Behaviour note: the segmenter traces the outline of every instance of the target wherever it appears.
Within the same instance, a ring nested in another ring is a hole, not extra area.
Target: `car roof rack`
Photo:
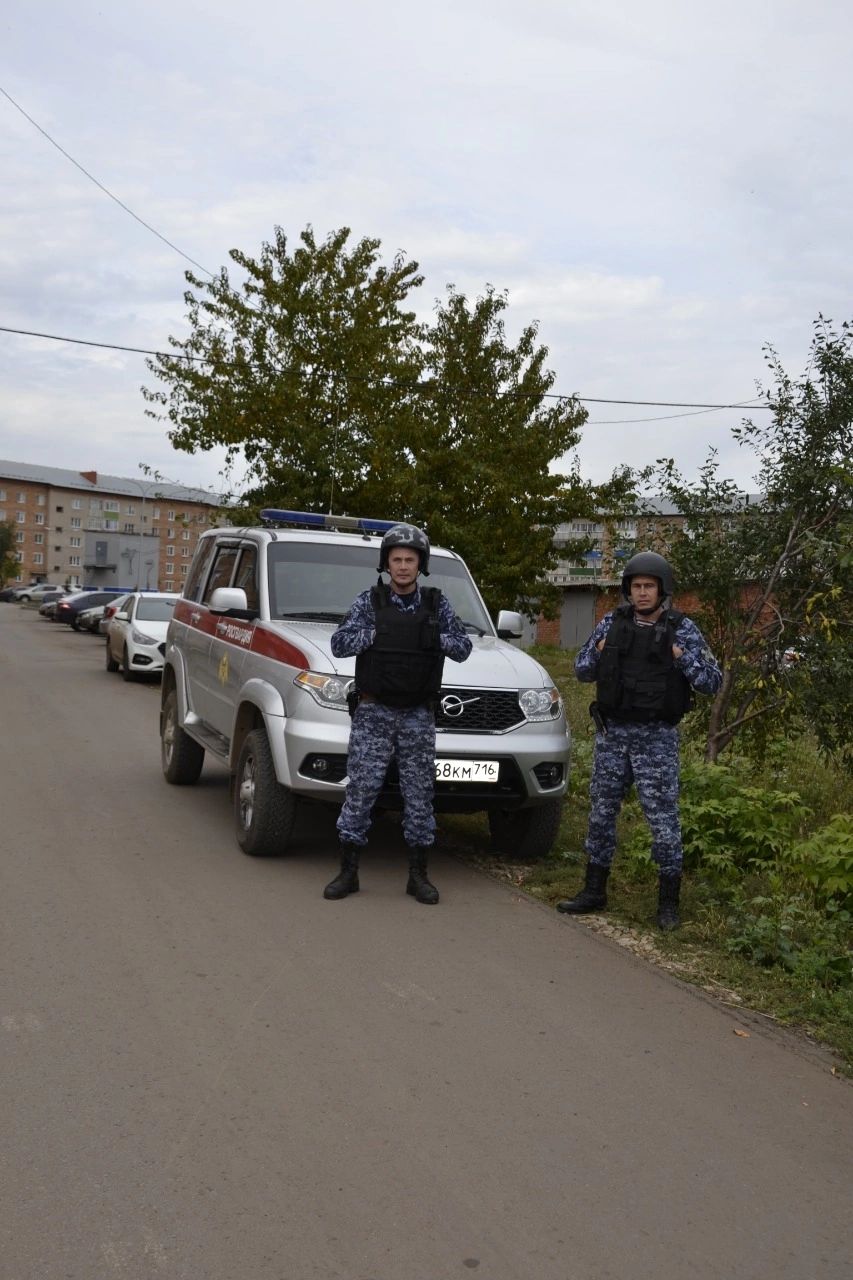
[[[268,526],[280,526],[285,525],[330,531],[351,532],[367,535],[372,533],[382,534],[400,522],[391,520],[381,520],[342,515],[292,511],[265,507],[260,513],[261,521]]]

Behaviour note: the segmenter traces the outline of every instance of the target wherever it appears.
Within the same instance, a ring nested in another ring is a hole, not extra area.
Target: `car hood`
[[[475,637],[470,657],[461,664],[447,658],[445,663],[443,685],[477,688],[517,688],[550,686],[553,682],[542,666],[525,652],[504,641],[491,636]],[[332,655],[330,643],[335,626],[327,623],[270,622],[264,625],[302,652],[310,669],[348,676],[354,675],[355,658],[337,658]]]
[[[158,621],[134,620],[132,625],[138,632],[149,636],[158,641],[164,641],[167,636],[169,621]]]

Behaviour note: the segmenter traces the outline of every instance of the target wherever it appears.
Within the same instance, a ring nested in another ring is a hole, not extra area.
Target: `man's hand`
[[[675,644],[673,644],[672,649],[673,658],[677,659],[681,657],[684,652],[683,648],[682,648]]]
[[[596,646],[596,650],[599,652],[603,651],[605,644],[605,638],[602,638]]]

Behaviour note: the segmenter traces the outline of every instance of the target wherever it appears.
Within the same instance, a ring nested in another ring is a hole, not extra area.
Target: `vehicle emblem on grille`
[[[464,699],[452,694],[443,696],[440,703],[443,713],[450,718],[457,718],[462,715],[466,706],[480,700],[479,696]]]

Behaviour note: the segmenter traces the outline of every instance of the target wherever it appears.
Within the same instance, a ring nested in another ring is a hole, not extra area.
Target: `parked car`
[[[15,588],[13,598],[20,603],[27,603],[31,601],[37,601],[41,602],[47,593],[59,590],[63,590],[63,588],[57,584],[45,583],[30,584],[25,587]]]
[[[198,781],[206,753],[226,766],[231,775],[236,840],[245,853],[260,857],[283,852],[289,844],[297,808],[303,799],[341,805],[346,788],[349,735],[348,695],[354,686],[355,659],[334,657],[330,637],[360,590],[375,583],[379,537],[394,522],[267,510],[263,528],[219,528],[203,533],[168,633],[161,697],[161,762],[167,783],[186,786]],[[502,609],[495,626],[463,560],[448,548],[432,547],[429,584],[439,586],[473,638],[473,653],[463,665],[447,660],[436,713],[436,812],[486,812],[494,848],[524,858],[545,857],[555,841],[568,782],[571,744],[562,698],[545,668],[507,641],[522,633],[521,615]],[[377,802],[384,808],[401,808],[400,780],[393,763]]]
[[[77,629],[98,634],[100,622],[104,613],[105,605],[101,604],[85,609],[78,614],[77,623]]]
[[[128,600],[131,593],[127,593],[116,598],[105,605],[98,624],[98,629],[99,633],[105,636],[108,631],[109,625],[118,610],[122,608],[126,601]]]
[[[133,680],[137,675],[159,673],[163,670],[166,636],[176,602],[181,596],[177,593],[148,593],[135,592],[129,594],[120,608],[114,613],[108,628],[106,642],[106,670],[112,672],[121,669],[124,680]]]
[[[39,609],[39,614],[46,617],[51,617],[59,600],[66,598],[70,593],[66,589],[62,588],[45,593],[42,599],[42,603]]]
[[[95,606],[108,603],[118,596],[124,594],[119,588],[99,590],[84,590],[72,596],[66,596],[57,603],[54,620],[69,625],[75,630],[79,629],[79,614],[85,610]]]

